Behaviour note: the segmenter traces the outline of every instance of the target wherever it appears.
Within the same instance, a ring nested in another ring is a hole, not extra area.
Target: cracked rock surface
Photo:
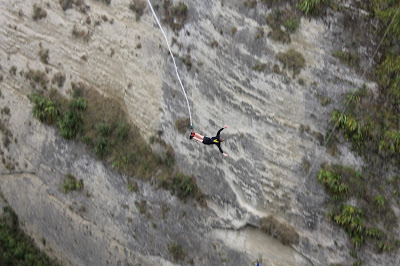
[[[241,1],[184,1],[188,6],[188,18],[182,30],[175,33],[164,23],[164,28],[170,41],[174,38],[178,41],[171,47],[177,58],[178,68],[191,104],[195,131],[211,137],[224,125],[230,126],[221,133],[226,140],[221,146],[230,156],[224,159],[216,147],[202,145],[188,139],[188,134],[179,134],[175,127],[175,120],[187,117],[187,107],[162,35],[148,8],[137,22],[127,0],[112,0],[110,6],[98,1],[86,1],[86,13],[80,12],[76,6],[63,12],[58,1],[0,1],[0,70],[2,74],[0,105],[10,107],[10,114],[1,114],[1,123],[13,133],[11,145],[1,147],[5,163],[1,164],[0,191],[19,217],[27,233],[33,237],[40,248],[68,265],[169,265],[193,263],[197,265],[248,265],[258,259],[269,265],[309,265],[350,264],[354,261],[349,254],[351,244],[346,233],[327,220],[324,208],[325,194],[315,178],[321,162],[340,163],[360,167],[363,161],[344,147],[336,158],[330,155],[317,137],[327,132],[331,111],[340,106],[343,94],[364,83],[373,88],[375,84],[360,79],[360,75],[331,55],[342,44],[337,32],[345,31],[344,17],[333,12],[328,19],[302,19],[299,29],[292,35],[290,44],[277,43],[266,36],[255,39],[259,26],[267,33],[270,29],[264,15],[271,10],[260,2],[255,9],[247,9]],[[117,99],[146,138],[162,130],[162,138],[174,147],[177,165],[185,174],[195,174],[199,186],[206,195],[207,207],[202,207],[193,200],[182,202],[169,192],[138,180],[138,192],[127,191],[126,178],[96,159],[83,144],[62,139],[53,128],[42,124],[31,116],[32,104],[27,97],[33,90],[21,71],[44,70],[49,78],[59,71],[66,74],[65,84],[58,90],[67,97],[71,82],[83,81],[91,85],[103,95]],[[258,228],[258,220],[269,215],[294,227],[301,239],[297,245],[284,245]],[[276,59],[276,55],[291,48],[302,53],[306,65],[296,77]],[[83,191],[64,194],[60,188],[66,174],[72,174],[85,182]],[[378,256],[368,255],[370,259],[366,265],[394,264],[398,255],[389,253]],[[179,243],[186,253],[185,261],[175,262],[167,248],[171,242]],[[36,21],[31,16],[34,2],[47,11],[46,17]],[[49,63],[44,65],[38,58],[39,43],[49,51]],[[75,26],[88,32],[88,41],[71,36]],[[305,158],[314,166],[308,174],[302,170],[302,163]],[[252,69],[257,62],[266,63],[266,71],[258,72]],[[368,45],[360,49],[366,57],[373,52]],[[321,97],[329,97],[332,102],[326,106],[321,105]],[[145,213],[137,207],[137,202],[147,202]],[[191,62],[190,69],[183,61],[189,54]],[[280,68],[280,74],[273,70],[275,64]],[[15,75],[9,71],[14,65],[16,69]],[[306,85],[300,85],[300,77]]]

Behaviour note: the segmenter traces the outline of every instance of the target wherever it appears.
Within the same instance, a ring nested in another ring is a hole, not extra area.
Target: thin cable
[[[160,29],[164,36],[166,42],[175,67],[175,71],[180,84],[182,90],[185,97],[188,109],[190,121],[190,126],[192,130],[193,128],[192,117],[191,115],[190,106],[185,89],[184,88],[178,72],[178,69],[176,65],[175,59],[172,52],[166,35],[154,10],[151,4],[150,0],[147,0],[147,1],[155,19]]]
[[[383,36],[380,41],[378,46],[370,59],[368,66],[366,67],[362,76],[361,75],[361,80],[363,80],[367,71],[370,67],[374,58],[376,55],[380,47],[395,19],[400,9],[400,4],[396,12],[393,17]],[[339,119],[334,125],[330,133],[324,142],[325,147],[331,138],[339,122]],[[344,111],[340,111],[342,116],[346,111],[350,103],[352,97],[349,97],[343,110]],[[313,163],[310,168],[307,175],[305,180],[308,179],[316,163],[316,160],[314,159]],[[296,192],[301,188],[302,188],[305,183],[306,182],[304,181],[301,186],[297,189],[296,188]],[[354,96],[354,95],[357,90],[354,90],[351,95]]]

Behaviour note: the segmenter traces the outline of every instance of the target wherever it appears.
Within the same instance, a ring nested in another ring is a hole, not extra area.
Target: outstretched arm
[[[220,151],[224,156],[228,156],[228,154],[224,153],[221,147],[220,146],[219,142],[217,145]]]
[[[220,132],[224,129],[228,127],[226,126],[224,126],[224,127],[220,129],[217,133],[217,137],[219,138]]]

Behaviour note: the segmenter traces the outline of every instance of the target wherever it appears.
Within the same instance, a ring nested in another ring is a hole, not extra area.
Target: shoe
[[[190,138],[191,139],[195,136],[194,132],[191,132],[189,139]]]

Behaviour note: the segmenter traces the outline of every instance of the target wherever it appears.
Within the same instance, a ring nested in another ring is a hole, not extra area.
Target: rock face
[[[138,22],[127,1],[113,0],[107,6],[101,1],[86,1],[86,13],[79,12],[75,4],[64,12],[57,1],[33,1],[47,11],[46,17],[35,21],[31,17],[34,2],[2,0],[0,4],[0,63],[2,76],[0,107],[10,107],[10,114],[1,114],[1,123],[13,133],[12,144],[1,146],[4,162],[0,166],[1,175],[0,192],[16,212],[28,233],[35,239],[40,248],[69,265],[137,265],[172,265],[176,263],[202,265],[247,265],[259,258],[267,265],[327,265],[333,263],[350,264],[355,260],[349,256],[350,243],[346,234],[327,220],[324,209],[325,194],[316,181],[316,173],[321,162],[336,162],[361,167],[362,161],[343,147],[336,157],[329,155],[319,139],[327,131],[331,110],[340,106],[343,94],[364,83],[359,74],[339,62],[331,53],[342,46],[338,34],[344,31],[346,17],[332,12],[326,21],[319,19],[303,19],[290,44],[276,43],[266,36],[256,38],[258,27],[270,32],[264,15],[272,10],[260,3],[253,9],[246,8],[241,1],[185,1],[188,7],[188,18],[182,30],[175,33],[164,23],[164,29],[169,37],[178,40],[172,47],[177,57],[178,67],[191,104],[195,131],[210,136],[225,124],[230,127],[222,132],[226,140],[221,146],[230,156],[224,159],[216,148],[190,141],[187,134],[179,134],[175,127],[175,120],[188,117],[185,99],[181,93],[163,37],[148,8]],[[174,147],[177,164],[184,173],[196,175],[197,182],[206,195],[208,207],[201,207],[193,201],[181,202],[167,191],[157,189],[148,182],[138,181],[139,191],[133,194],[126,189],[126,178],[98,160],[81,144],[61,139],[54,128],[43,125],[31,116],[32,105],[27,96],[33,91],[23,75],[28,69],[45,71],[49,79],[59,72],[66,74],[65,84],[59,90],[67,96],[70,82],[81,81],[91,84],[104,95],[118,99],[146,138],[162,129],[162,138]],[[298,244],[284,246],[258,228],[258,219],[271,215],[295,228],[301,238]],[[276,59],[276,55],[291,48],[303,54],[306,65],[296,77]],[[84,192],[63,193],[60,188],[65,174],[71,174],[84,181]],[[364,251],[366,265],[395,264],[399,261],[398,252],[376,256]],[[175,262],[168,246],[172,243],[180,244],[186,254],[185,259]],[[39,49],[49,49],[48,65],[41,62],[38,55]],[[373,49],[366,46],[358,50],[365,58],[372,55]],[[258,72],[252,69],[259,62],[267,64],[264,72]],[[73,27],[84,32],[84,38],[72,36]],[[304,159],[310,162],[310,171],[305,172],[301,166]],[[324,107],[320,103],[323,97],[331,98],[331,103]],[[145,203],[146,208],[138,207],[138,203]],[[162,17],[161,6],[157,12]],[[280,71],[273,71],[276,64]]]

